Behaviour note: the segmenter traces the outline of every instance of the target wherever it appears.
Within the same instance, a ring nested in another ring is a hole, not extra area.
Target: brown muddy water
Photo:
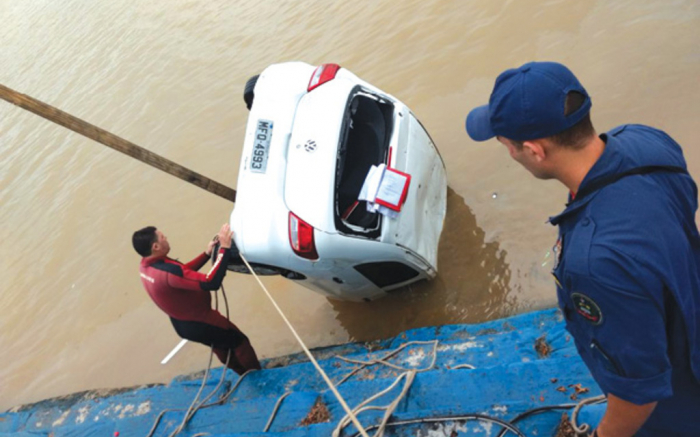
[[[600,132],[629,121],[662,127],[683,145],[692,175],[700,177],[700,150],[695,127],[700,116],[700,3],[696,0],[610,0],[335,1],[105,0],[0,0],[0,83],[47,102],[234,188],[247,113],[241,97],[245,81],[271,63],[293,60],[338,63],[405,102],[425,124],[446,160],[449,182],[448,215],[440,247],[438,278],[371,304],[333,302],[283,279],[264,280],[304,340],[312,347],[391,336],[406,329],[428,325],[477,322],[556,304],[549,273],[555,229],[544,222],[563,208],[566,190],[555,182],[536,181],[496,143],[474,144],[463,131],[464,118],[470,108],[486,102],[497,73],[531,60],[557,60],[570,66],[593,96],[593,120]],[[176,375],[205,368],[209,354],[204,346],[188,344],[168,365],[159,362],[179,341],[167,319],[148,298],[136,273],[139,259],[129,244],[133,230],[152,223],[168,233],[175,257],[186,259],[198,253],[232,211],[230,203],[1,101],[0,104],[0,409],[74,391],[166,381]],[[300,350],[252,277],[229,274],[225,281],[233,320],[248,334],[261,356],[268,358]]]

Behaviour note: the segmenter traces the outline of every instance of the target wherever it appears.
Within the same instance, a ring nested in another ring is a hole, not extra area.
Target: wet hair
[[[157,240],[156,227],[152,226],[148,226],[135,232],[132,237],[132,242],[133,246],[137,253],[143,257],[151,256],[152,250],[152,246]]]
[[[590,111],[578,122],[569,128],[547,138],[558,146],[576,149],[583,148],[595,133],[590,117]],[[570,91],[567,95],[565,102],[564,113],[567,116],[579,109],[586,102],[586,96],[581,93],[574,91]],[[513,141],[518,148],[523,148],[524,141]]]

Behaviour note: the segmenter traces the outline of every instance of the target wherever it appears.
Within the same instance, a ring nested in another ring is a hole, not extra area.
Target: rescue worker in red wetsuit
[[[226,273],[232,239],[232,232],[228,224],[224,224],[215,239],[209,243],[207,250],[185,265],[168,257],[170,247],[167,237],[152,225],[137,231],[133,234],[132,241],[135,250],[143,257],[140,264],[140,275],[145,288],[151,298],[159,308],[169,316],[177,334],[182,338],[207,345],[212,347],[219,360],[237,373],[241,374],[248,370],[262,368],[248,338],[235,325],[217,311],[211,307],[211,292],[218,290]],[[198,272],[209,259],[217,241],[221,243],[213,268],[206,274]]]

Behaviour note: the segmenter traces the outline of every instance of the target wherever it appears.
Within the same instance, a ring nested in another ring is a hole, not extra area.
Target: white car
[[[411,111],[401,102],[335,64],[326,64],[316,67],[300,62],[290,62],[270,66],[246,83],[244,98],[250,110],[238,176],[236,205],[231,215],[235,244],[258,273],[280,274],[330,298],[355,301],[376,299],[393,290],[419,280],[433,278],[437,273],[437,249],[446,211],[447,180],[444,163],[431,138]],[[367,209],[367,202],[358,200],[358,195],[371,166],[382,164],[410,175],[407,194],[399,214],[394,218]],[[235,255],[228,269],[248,272]]]

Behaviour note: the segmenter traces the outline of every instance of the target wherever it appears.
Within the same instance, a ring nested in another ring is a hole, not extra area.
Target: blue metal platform
[[[336,383],[359,365],[341,360],[338,356],[365,361],[379,358],[409,342],[437,340],[437,344],[411,344],[386,361],[403,368],[426,369],[435,358],[435,364],[430,370],[419,372],[389,421],[384,436],[497,436],[503,428],[493,422],[479,419],[479,415],[510,421],[523,412],[541,407],[575,403],[584,398],[599,395],[600,391],[580,358],[557,310],[551,309],[516,316],[477,325],[453,325],[414,329],[387,340],[319,348],[312,352],[331,379]],[[198,411],[178,435],[185,437],[204,435],[212,437],[272,436],[277,437],[330,436],[345,413],[318,373],[302,353],[263,361],[263,371],[249,373],[231,393],[239,377],[229,370],[212,401],[230,393],[225,402]],[[203,373],[175,378],[170,384],[100,392],[86,392],[21,407],[0,415],[0,437],[11,436],[147,436],[160,416],[152,436],[167,437],[176,429],[201,386]],[[351,408],[390,386],[404,371],[377,363],[362,369],[337,387]],[[563,409],[535,414],[515,424],[527,436],[553,436],[560,421]],[[364,427],[379,424],[384,413],[370,410],[357,416]],[[211,371],[203,391],[205,397],[219,384],[223,369],[219,367]],[[386,405],[397,397],[403,386],[403,381],[372,405]],[[279,399],[286,394],[267,431],[263,432]],[[350,423],[340,435],[358,435]],[[454,418],[427,422],[416,420],[448,417]],[[394,425],[402,421],[417,421],[411,424]]]

